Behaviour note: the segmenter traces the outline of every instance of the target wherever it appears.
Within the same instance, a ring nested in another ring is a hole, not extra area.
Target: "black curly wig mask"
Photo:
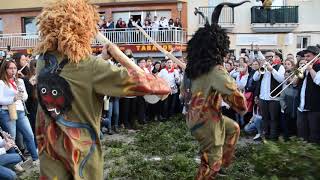
[[[246,2],[251,2],[249,1],[245,1],[238,3],[222,3],[217,6],[214,11],[211,18],[211,26],[208,21],[203,14],[196,9],[195,15],[199,13],[202,17],[206,19],[205,27],[199,29],[188,43],[187,50],[188,53],[187,58],[188,61],[186,69],[186,76],[191,79],[194,79],[202,75],[207,73],[215,66],[223,63],[223,57],[225,57],[229,50],[229,45],[230,43],[229,38],[226,33],[218,24],[219,17],[222,9],[225,5],[233,8],[237,6],[241,5]]]

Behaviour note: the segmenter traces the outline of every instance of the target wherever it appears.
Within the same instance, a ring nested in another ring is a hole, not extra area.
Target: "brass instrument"
[[[305,64],[294,70],[294,72],[289,75],[291,76],[289,76],[281,83],[274,89],[270,92],[270,98],[276,98],[278,96],[296,80],[299,78],[302,79],[304,77],[304,73],[308,66],[309,66],[315,62],[320,57],[320,53],[317,55],[310,61],[306,64]],[[294,79],[282,89],[279,93],[274,96],[272,96],[273,93],[283,86],[283,84],[287,82],[292,76]]]
[[[263,64],[258,70],[260,74],[265,74],[265,73],[267,70],[268,63],[267,62]]]

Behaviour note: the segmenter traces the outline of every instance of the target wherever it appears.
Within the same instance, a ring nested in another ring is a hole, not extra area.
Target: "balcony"
[[[251,8],[251,22],[252,30],[256,32],[290,32],[294,30],[299,25],[298,22],[298,6],[271,6],[271,9],[265,9],[264,10],[262,6],[255,6]]]
[[[235,26],[234,21],[234,9],[229,7],[224,7],[221,12],[219,19],[219,22],[218,22],[220,26],[228,31],[232,30]],[[208,17],[209,23],[211,20],[211,16],[215,8],[216,7],[212,6],[210,7],[199,7],[199,10],[204,13],[204,15]],[[205,24],[205,20],[200,16],[199,17],[199,26],[203,26]]]
[[[145,38],[143,34],[136,29],[128,28],[122,29],[106,29],[99,31],[104,34],[109,40],[116,44],[121,45],[149,44],[151,43]],[[0,49],[5,49],[9,44],[12,49],[21,49],[34,48],[39,42],[39,38],[38,34],[33,34],[18,33],[14,34],[0,34]],[[183,45],[187,43],[187,32],[183,29],[177,28],[172,29],[162,30],[145,30],[154,40],[160,44]],[[92,46],[100,46],[101,44],[97,41],[93,39]]]

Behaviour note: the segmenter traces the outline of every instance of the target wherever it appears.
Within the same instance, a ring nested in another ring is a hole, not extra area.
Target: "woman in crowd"
[[[13,58],[17,64],[18,70],[18,76],[23,79],[26,89],[28,95],[28,99],[25,103],[26,106],[27,116],[30,122],[32,129],[32,130],[35,135],[35,123],[37,108],[38,105],[36,97],[36,90],[35,92],[36,84],[36,77],[35,79],[36,71],[35,73],[36,65],[36,60],[32,60],[28,62],[29,61],[24,55],[20,53],[13,54]]]
[[[240,91],[240,92],[244,92],[247,82],[249,74],[248,71],[248,65],[244,62],[242,62],[239,68],[239,73],[236,78],[236,82],[237,86]],[[245,125],[244,116],[241,116],[238,112],[236,115],[236,119],[241,128],[242,127]]]
[[[23,102],[27,100],[28,96],[23,80],[19,78],[17,80],[15,77],[17,73],[17,68],[16,63],[12,60],[5,60],[1,66],[0,71],[0,123],[1,127],[7,132],[15,139],[16,135],[16,130],[20,132],[23,136],[23,140],[27,147],[27,150],[31,153],[31,157],[36,165],[38,162],[38,156],[35,144],[34,137],[30,123],[28,119],[25,114],[25,110]],[[16,117],[12,116],[10,118],[9,109],[11,114],[16,114]],[[12,107],[14,108],[8,108],[8,106]]]
[[[15,142],[4,135],[1,134],[0,139],[0,179],[3,180],[13,180],[17,179],[17,176],[15,172],[11,170],[10,166],[11,168],[14,164],[14,170],[18,172],[23,172],[24,170],[18,163],[22,161],[21,157],[16,153],[15,152],[13,148]]]
[[[176,18],[176,21],[174,22],[174,26],[178,28],[182,28],[182,24],[180,18]]]
[[[291,71],[291,69],[292,71],[295,66],[295,64],[293,60],[293,59],[286,59],[284,62],[284,67],[286,71],[289,70]]]

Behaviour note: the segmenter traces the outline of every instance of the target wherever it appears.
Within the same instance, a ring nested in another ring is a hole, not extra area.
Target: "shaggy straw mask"
[[[37,18],[37,23],[39,28],[40,34],[41,39],[39,44],[36,48],[36,53],[44,53],[48,51],[57,51],[61,54],[67,56],[71,62],[78,63],[82,60],[89,56],[92,52],[91,43],[98,31],[97,26],[99,20],[99,16],[97,12],[97,7],[89,4],[87,0],[55,0],[42,10],[42,12]]]

